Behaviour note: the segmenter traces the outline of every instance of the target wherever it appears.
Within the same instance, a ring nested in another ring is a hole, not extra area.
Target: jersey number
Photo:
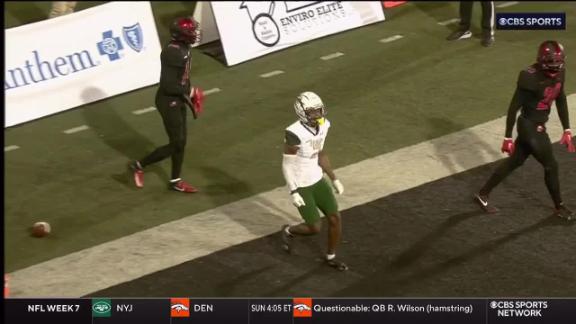
[[[537,110],[549,110],[551,106],[552,102],[552,101],[556,99],[560,92],[561,87],[561,83],[558,82],[553,86],[546,87],[544,90],[544,98],[539,102],[537,106]]]

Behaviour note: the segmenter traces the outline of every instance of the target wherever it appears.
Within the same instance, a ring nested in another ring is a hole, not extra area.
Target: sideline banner
[[[112,2],[72,14],[6,30],[5,93],[5,127],[9,127],[123,93],[158,83],[160,71],[160,56],[161,48],[150,2]]]
[[[216,24],[213,12],[209,2],[205,1],[198,1],[196,4],[193,16],[195,20],[199,23],[201,30],[202,36],[200,42],[193,45],[195,47],[208,43],[219,40],[220,38]]]
[[[212,1],[211,4],[228,65],[233,65],[273,52],[308,41],[354,28],[385,20],[381,1],[375,1],[232,1],[222,2]]]
[[[383,1],[384,8],[390,8],[398,6],[406,2],[407,1]]]

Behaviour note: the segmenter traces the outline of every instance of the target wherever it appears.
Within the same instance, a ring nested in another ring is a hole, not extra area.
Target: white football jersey
[[[318,154],[323,149],[328,130],[330,126],[330,123],[326,118],[324,123],[318,127],[318,133],[315,135],[315,129],[305,126],[299,121],[296,122],[285,129],[298,137],[300,144],[298,145],[297,158],[293,172],[298,187],[305,187],[310,186],[321,180],[323,176],[323,171],[318,163]]]

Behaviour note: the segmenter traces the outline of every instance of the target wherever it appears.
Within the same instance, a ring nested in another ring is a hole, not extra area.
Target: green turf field
[[[189,196],[166,190],[171,165],[168,160],[150,168],[146,176],[146,187],[140,191],[132,187],[124,167],[130,159],[140,158],[155,147],[168,141],[157,112],[134,116],[131,111],[153,106],[156,87],[146,88],[5,130],[5,146],[18,145],[20,149],[5,153],[5,215],[6,271],[9,272],[259,193],[284,184],[280,167],[283,129],[296,119],[291,105],[297,93],[308,90],[317,92],[325,101],[333,125],[327,147],[335,168],[478,124],[504,115],[515,85],[517,72],[534,60],[538,44],[549,37],[564,43],[568,53],[567,70],[576,71],[576,63],[571,54],[576,48],[576,32],[572,29],[565,31],[497,31],[495,47],[483,49],[478,38],[452,43],[444,40],[454,26],[442,26],[437,23],[458,16],[458,2],[407,3],[386,13],[386,21],[297,46],[229,68],[214,58],[194,49],[192,82],[206,89],[217,87],[223,91],[207,97],[204,117],[197,121],[190,119],[189,138],[182,176],[200,189],[201,193]],[[50,2],[7,2],[5,10],[5,28],[42,20],[48,13]],[[152,3],[162,43],[167,40],[166,25],[175,17],[192,11],[195,4],[188,2]],[[499,11],[567,12],[568,26],[576,24],[576,6],[571,2],[522,3]],[[50,237],[40,240],[29,237],[28,227],[36,221],[50,221],[55,232]],[[89,125],[91,130],[66,136],[62,131],[80,125]],[[284,74],[268,79],[260,79],[259,74],[282,69]],[[323,62],[320,57],[338,51],[346,55]],[[576,93],[576,84],[568,74],[567,93]],[[398,34],[404,39],[384,44],[377,41]],[[103,2],[80,2],[78,11]],[[474,13],[475,31],[479,31],[479,8]]]

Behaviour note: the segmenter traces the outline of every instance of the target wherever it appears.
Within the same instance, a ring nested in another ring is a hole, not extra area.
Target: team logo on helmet
[[[324,118],[326,115],[326,110],[324,105],[320,97],[316,94],[308,91],[300,94],[296,99],[294,106],[295,111],[298,117],[301,122],[310,126],[316,126],[324,124]]]
[[[544,42],[540,45],[538,50],[537,61],[541,69],[545,71],[550,76],[554,76],[558,73],[564,69],[565,58],[565,54],[564,49],[562,45],[556,41],[549,40]]]
[[[179,18],[174,21],[170,27],[171,36],[175,40],[184,42],[189,44],[193,44],[199,42],[201,38],[201,34],[199,24],[196,20],[191,17],[185,17],[183,18]]]
[[[137,24],[127,27],[123,27],[122,32],[123,30],[123,38],[130,48],[137,52],[141,51],[143,47],[143,34],[142,29],[139,23],[135,23]]]

